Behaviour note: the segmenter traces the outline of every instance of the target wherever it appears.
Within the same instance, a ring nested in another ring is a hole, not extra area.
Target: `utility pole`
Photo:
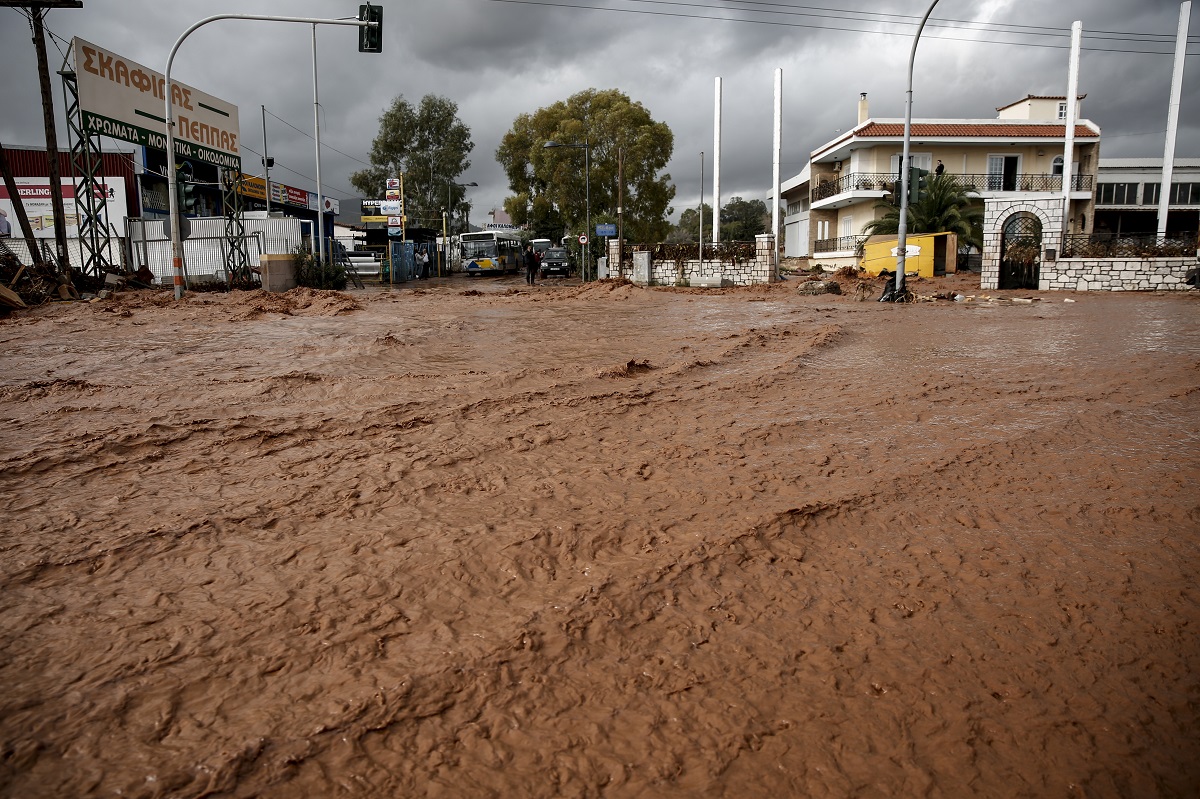
[[[37,243],[13,175],[1,142],[0,143],[0,172],[3,176],[4,183],[11,199],[18,222],[30,253],[31,262],[36,264],[41,262],[41,258]]]
[[[33,41],[37,57],[41,98],[42,102],[50,187],[54,221],[57,260],[59,268],[66,274],[70,264],[66,243],[66,224],[59,164],[53,102],[46,51],[43,18],[46,11],[52,8],[83,8],[82,0],[0,0],[0,7],[28,7],[33,31]]]
[[[617,212],[618,234],[618,249],[617,268],[616,273],[618,277],[621,275],[621,268],[623,261],[623,201],[624,179],[623,173],[624,163],[624,147],[618,147],[618,197]],[[613,274],[610,266],[609,275]]]

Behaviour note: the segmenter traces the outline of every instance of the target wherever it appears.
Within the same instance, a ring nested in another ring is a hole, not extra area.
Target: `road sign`
[[[599,237],[613,237],[617,235],[617,228],[615,224],[608,223],[610,224],[596,224],[596,235]]]
[[[588,242],[588,236],[585,234],[581,234],[578,238],[579,243],[582,245],[586,245]]]

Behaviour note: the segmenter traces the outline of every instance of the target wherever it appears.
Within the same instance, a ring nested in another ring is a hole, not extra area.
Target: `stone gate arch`
[[[1002,257],[1007,254],[1005,240],[1005,231],[1011,227],[1014,235],[1019,235],[1016,227],[1037,228],[1038,264],[1045,248],[1057,246],[1061,231],[1061,198],[1031,200],[1027,199],[1014,200],[997,198],[985,200],[984,248],[980,288],[986,289],[1013,288],[1010,284],[1013,277],[1011,265],[1005,268],[1005,285],[1001,287]],[[1026,270],[1025,274],[1017,275],[1025,281],[1021,288],[1040,289],[1040,279],[1036,270]],[[1011,221],[1015,218],[1029,220],[1023,223]]]

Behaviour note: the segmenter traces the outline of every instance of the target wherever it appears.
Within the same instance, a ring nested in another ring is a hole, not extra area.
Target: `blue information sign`
[[[613,237],[617,235],[617,226],[614,224],[596,224],[596,237]]]

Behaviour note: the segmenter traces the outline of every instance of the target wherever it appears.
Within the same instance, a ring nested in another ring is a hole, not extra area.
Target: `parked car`
[[[543,279],[549,276],[557,276],[568,277],[572,272],[572,264],[568,251],[561,247],[549,247],[544,251],[540,268],[540,275]]]

